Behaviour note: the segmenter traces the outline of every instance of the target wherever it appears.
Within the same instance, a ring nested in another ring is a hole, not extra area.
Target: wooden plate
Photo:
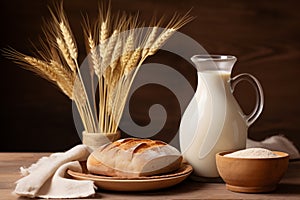
[[[165,188],[176,185],[182,181],[190,175],[193,169],[191,165],[186,164],[182,164],[181,168],[174,172],[173,173],[155,176],[146,177],[132,178],[109,177],[85,173],[76,172],[68,169],[67,173],[74,178],[78,180],[89,180],[94,181],[95,185],[100,189],[116,191],[146,191],[160,189]]]

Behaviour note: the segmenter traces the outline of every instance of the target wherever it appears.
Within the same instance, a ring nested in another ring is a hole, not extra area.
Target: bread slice
[[[109,176],[126,177],[135,177],[148,176],[166,173],[176,170],[180,167],[182,161],[182,157],[179,151],[175,148],[161,141],[146,139],[129,138],[123,139],[102,146],[93,152],[89,157],[87,161],[87,167],[90,172],[96,174]]]

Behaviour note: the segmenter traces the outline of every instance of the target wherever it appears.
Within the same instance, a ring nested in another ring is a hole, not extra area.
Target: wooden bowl
[[[253,193],[269,192],[275,190],[277,185],[287,169],[289,160],[289,155],[286,153],[275,151],[272,152],[278,155],[278,157],[272,158],[240,158],[224,157],[225,154],[232,153],[232,152],[221,152],[216,155],[216,162],[218,171],[220,175],[225,182],[228,190],[236,192]]]

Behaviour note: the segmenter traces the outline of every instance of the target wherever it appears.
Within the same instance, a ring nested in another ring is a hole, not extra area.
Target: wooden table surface
[[[281,181],[276,191],[272,193],[260,194],[247,194],[230,192],[225,189],[225,185],[222,183],[206,183],[196,182],[189,179],[173,187],[157,191],[133,193],[98,191],[95,197],[88,199],[95,199],[99,198],[104,199],[159,199],[168,199],[284,199],[300,199],[300,161],[294,161],[289,163],[289,169]],[[26,199],[11,194],[15,186],[14,182],[20,177],[19,168],[21,166],[27,166],[36,161],[42,156],[50,154],[48,153],[0,153],[0,199],[6,200],[13,199]]]

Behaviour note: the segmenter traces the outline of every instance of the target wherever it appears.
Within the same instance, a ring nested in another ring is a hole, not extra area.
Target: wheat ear
[[[98,26],[100,30],[99,31],[99,42],[100,48],[99,47],[100,54],[99,54],[103,59],[107,41],[108,43],[107,39],[109,38],[111,14],[111,7],[110,0],[106,6],[104,4],[100,5],[99,9]],[[106,7],[106,9],[104,8]]]
[[[101,77],[103,72],[102,73],[101,66],[101,59],[97,50],[96,44],[95,43],[92,37],[91,32],[88,37],[88,42],[90,50],[92,62],[95,73],[99,79]]]
[[[141,54],[142,50],[141,47],[138,47],[132,54],[127,64],[126,65],[124,72],[124,75],[127,76],[128,76],[131,71],[136,67],[140,59]]]
[[[56,71],[52,66],[45,62],[41,60],[29,56],[25,56],[24,59],[24,61],[30,65],[33,69],[35,72],[56,83],[61,90],[71,99],[73,99],[72,89],[71,91],[70,86],[66,81],[65,81],[59,72]]]
[[[126,42],[124,46],[122,55],[121,60],[121,65],[122,65],[124,69],[126,65],[129,60],[132,53],[134,49],[134,32],[132,31],[130,31],[128,36],[126,40]]]
[[[56,40],[59,50],[60,50],[63,57],[72,71],[75,72],[76,72],[76,66],[73,59],[71,57],[68,47],[67,47],[65,42],[61,39],[60,38],[56,38]]]
[[[109,40],[106,46],[104,56],[102,60],[102,61],[101,65],[103,70],[106,71],[109,66],[112,63],[110,63],[112,58],[112,54],[114,50],[115,46],[118,36],[118,34],[119,34],[117,30],[115,30],[112,35],[108,40]]]
[[[177,29],[170,28],[172,29],[168,29],[159,36],[158,38],[153,44],[149,50],[147,54],[147,56],[149,56],[154,55],[159,48],[164,44],[167,39],[169,39],[176,30]]]
[[[122,47],[124,46],[123,43],[123,39],[119,33],[118,37],[117,41],[116,41],[112,56],[111,63],[111,70],[112,74],[113,72],[117,66],[117,65],[119,61],[119,59],[122,53]]]
[[[27,56],[26,56],[23,58],[25,62],[29,64],[32,68],[32,70],[38,73],[43,73],[40,75],[44,75],[46,79],[47,78],[52,81],[57,81],[57,75],[55,71],[45,62],[41,60],[37,59],[33,57]]]
[[[73,60],[77,60],[78,53],[75,41],[74,40],[71,33],[64,22],[62,20],[59,25],[61,31],[65,42],[68,49],[70,53],[70,55]]]
[[[60,78],[59,77],[59,81],[57,81],[60,86],[62,90],[67,91],[64,93],[67,93],[70,98],[71,99],[73,100],[74,99],[73,94],[73,89],[75,77],[75,75],[76,74],[72,73],[60,64],[57,62],[51,59],[50,64],[53,69],[57,74]]]
[[[148,54],[149,50],[153,44],[157,36],[158,28],[160,27],[156,26],[154,27],[153,27],[147,39],[143,49],[142,56],[143,57],[144,57]]]
[[[184,16],[180,17],[179,15],[175,14],[169,22],[165,29],[158,37],[153,44],[149,50],[149,51],[146,56],[150,56],[156,53],[156,52],[166,41],[167,40],[180,28],[194,19],[194,17],[189,16],[189,12],[191,11],[188,11]]]

